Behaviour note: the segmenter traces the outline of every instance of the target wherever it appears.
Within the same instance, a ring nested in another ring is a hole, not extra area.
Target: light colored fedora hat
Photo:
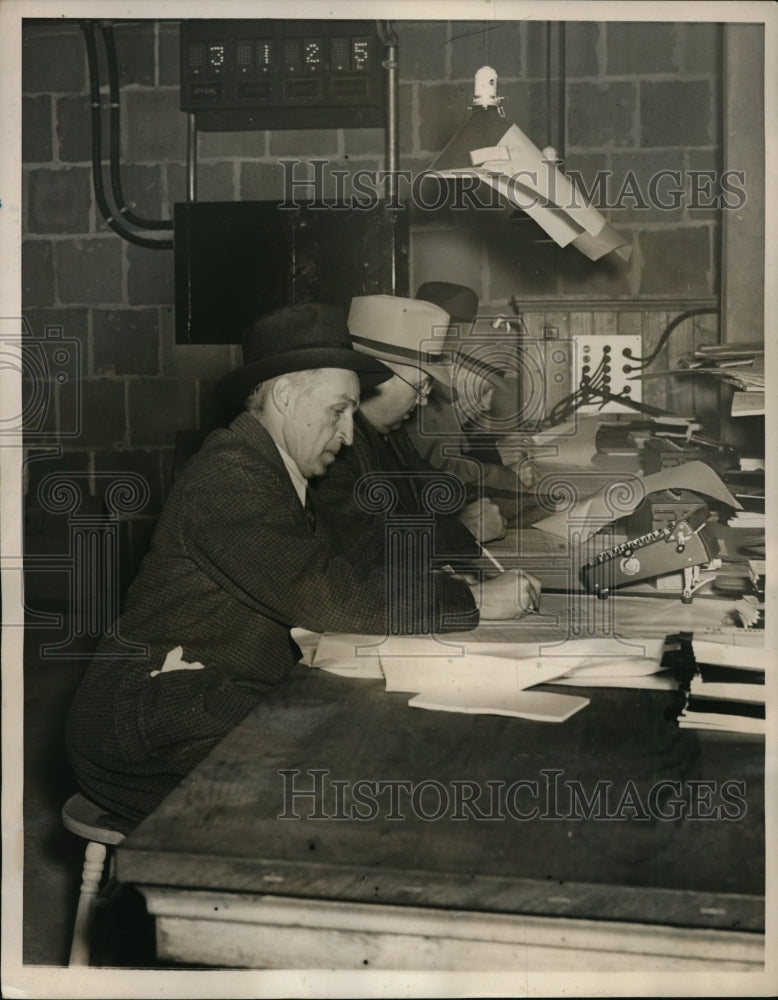
[[[353,298],[348,316],[348,326],[355,349],[379,359],[420,368],[441,384],[450,388],[451,377],[450,366],[453,359],[452,351],[446,345],[446,337],[451,317],[444,309],[427,301],[388,295],[372,295]]]

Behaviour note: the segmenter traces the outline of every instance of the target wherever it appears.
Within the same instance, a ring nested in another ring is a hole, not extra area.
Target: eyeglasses
[[[420,386],[411,382],[396,372],[394,372],[395,376],[408,385],[413,389],[419,401],[427,399],[432,391],[433,385],[432,380],[428,375]]]

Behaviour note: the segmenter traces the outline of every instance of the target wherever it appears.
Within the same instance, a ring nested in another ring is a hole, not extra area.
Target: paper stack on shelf
[[[736,390],[731,401],[731,413],[733,417],[743,416],[764,415],[765,409],[765,391],[764,346],[760,344],[727,344],[721,345],[702,346],[693,356],[705,365],[697,370],[713,375],[734,386]]]
[[[765,673],[766,657],[764,645],[736,645],[692,639],[692,646],[696,663],[696,673],[690,681],[686,704],[678,718],[679,728],[748,734],[765,734]]]
[[[681,361],[677,367],[660,371],[647,371],[631,378],[641,380],[672,375],[706,375],[714,377],[735,387],[731,408],[732,417],[763,415],[765,407],[764,345],[759,342],[738,344],[704,345],[697,350],[692,357]]]

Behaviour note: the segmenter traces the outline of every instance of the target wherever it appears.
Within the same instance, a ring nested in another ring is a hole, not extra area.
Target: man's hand
[[[504,537],[507,529],[505,521],[498,506],[491,500],[486,498],[482,498],[466,506],[459,516],[462,522],[479,542],[483,543]]]
[[[503,574],[471,586],[472,591],[482,619],[494,619],[498,620],[519,619],[532,612],[538,610],[542,583],[537,578],[522,570],[508,570]]]

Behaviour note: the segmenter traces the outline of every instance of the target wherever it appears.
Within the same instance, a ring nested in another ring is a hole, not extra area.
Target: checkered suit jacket
[[[383,565],[354,564],[334,550],[323,532],[311,526],[272,438],[254,417],[244,412],[228,429],[215,430],[175,483],[138,576],[131,587],[115,632],[102,641],[78,692],[68,721],[67,742],[71,760],[84,791],[100,804],[130,818],[139,819],[192,768],[299,659],[299,650],[289,634],[293,625],[312,630],[385,634],[389,594]],[[426,612],[408,602],[398,610],[405,630],[423,632],[465,629],[477,625],[478,615],[468,586],[441,574],[430,578],[432,600]],[[181,645],[186,663],[203,663],[203,669],[159,672],[169,651]],[[143,645],[142,656],[128,656],[127,642]]]

